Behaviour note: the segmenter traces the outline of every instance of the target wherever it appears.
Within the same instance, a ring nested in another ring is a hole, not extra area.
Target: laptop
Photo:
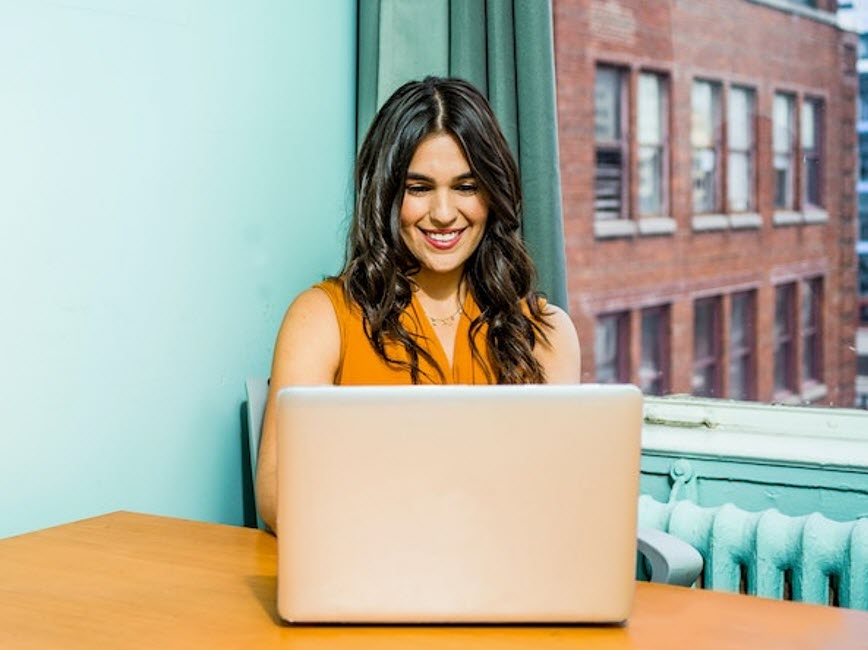
[[[278,393],[278,612],[285,621],[299,623],[618,623],[628,618],[634,592],[642,393],[628,385],[512,386],[292,387]]]

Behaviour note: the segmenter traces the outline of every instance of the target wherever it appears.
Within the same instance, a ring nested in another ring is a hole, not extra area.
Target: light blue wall
[[[355,83],[355,2],[351,0],[0,0],[0,449],[0,537],[118,509],[129,509],[230,523],[242,522],[239,415],[245,376],[268,374],[274,334],[292,295],[338,267],[351,192]]]

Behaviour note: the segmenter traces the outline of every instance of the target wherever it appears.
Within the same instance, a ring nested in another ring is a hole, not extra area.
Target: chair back
[[[256,377],[247,379],[245,383],[247,398],[246,418],[249,450],[250,475],[254,487],[256,483],[256,473],[258,454],[265,409],[268,396],[269,382],[267,378]],[[256,517],[257,527],[261,529],[266,528],[255,505],[255,488],[254,491],[254,508],[256,508]]]

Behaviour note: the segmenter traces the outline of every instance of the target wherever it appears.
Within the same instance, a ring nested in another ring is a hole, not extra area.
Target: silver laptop
[[[625,385],[545,386],[294,387],[281,390],[278,396],[278,611],[284,620],[302,623],[496,623],[621,622],[628,617],[634,590],[642,396],[636,387]]]

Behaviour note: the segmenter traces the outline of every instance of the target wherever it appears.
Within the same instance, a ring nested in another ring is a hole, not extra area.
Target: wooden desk
[[[191,648],[233,649],[288,648],[295,650],[346,648],[421,649],[462,648],[600,649],[701,648],[743,650],[868,648],[868,613],[657,585],[639,584],[630,623],[623,627],[292,627],[281,624],[276,613],[276,542],[270,535],[256,530],[129,513],[116,513],[0,541],[0,647],[4,649]]]

